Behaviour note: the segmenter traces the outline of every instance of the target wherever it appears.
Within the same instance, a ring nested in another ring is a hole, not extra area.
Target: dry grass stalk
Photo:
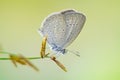
[[[18,55],[10,54],[10,56],[9,54],[10,58],[15,66],[17,67],[17,64],[15,63],[19,63],[23,65],[28,65],[34,69],[34,70],[39,71],[39,69],[28,60],[22,55]]]
[[[66,72],[67,72],[67,71],[64,65],[57,60],[56,59],[53,55],[51,58],[60,68]]]
[[[44,37],[43,41],[42,42],[42,46],[40,52],[41,58],[44,58],[45,56],[46,45],[47,37]]]

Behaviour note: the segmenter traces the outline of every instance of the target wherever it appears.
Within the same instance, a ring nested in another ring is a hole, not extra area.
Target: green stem
[[[28,59],[32,60],[35,59],[41,59],[41,57],[28,57],[30,58],[25,58]],[[0,58],[0,60],[12,60],[9,58]]]
[[[1,54],[14,54],[9,52],[8,52],[0,51]]]
[[[29,58],[25,58],[30,60],[37,59],[43,59],[40,57],[27,57]],[[0,51],[0,54],[12,54],[14,53]],[[0,60],[12,60],[9,58],[0,58]],[[45,56],[45,58],[49,58],[49,56]]]

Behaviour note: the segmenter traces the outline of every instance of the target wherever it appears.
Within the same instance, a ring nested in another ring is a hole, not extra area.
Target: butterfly
[[[86,16],[83,14],[75,10],[73,10],[69,9],[71,10],[66,10],[58,12],[53,13],[49,15],[48,14],[48,18],[47,16],[42,23],[42,27],[40,28],[39,28],[38,32],[44,37],[48,36],[47,37],[47,42],[49,45],[51,50],[55,53],[61,53],[63,54],[67,52],[66,47],[68,47],[77,37],[81,31],[86,20]]]

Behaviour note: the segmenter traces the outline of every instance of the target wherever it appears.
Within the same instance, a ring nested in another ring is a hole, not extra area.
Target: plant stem
[[[8,52],[0,51],[0,54],[14,54],[9,52]]]
[[[25,59],[31,59],[29,60],[36,59],[41,59],[41,57],[30,57]],[[0,58],[0,60],[12,60],[9,58]]]
[[[27,57],[29,58],[25,58],[30,60],[37,59],[43,59],[40,57]],[[0,51],[0,54],[13,54],[15,53],[6,52]],[[0,58],[0,60],[12,60],[9,58]],[[49,58],[49,56],[45,56],[45,58]]]

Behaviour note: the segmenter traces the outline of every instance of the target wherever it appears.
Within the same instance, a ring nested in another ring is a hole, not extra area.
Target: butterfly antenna
[[[79,51],[75,51],[67,50],[67,52],[69,52],[79,57],[80,57],[80,55]]]

